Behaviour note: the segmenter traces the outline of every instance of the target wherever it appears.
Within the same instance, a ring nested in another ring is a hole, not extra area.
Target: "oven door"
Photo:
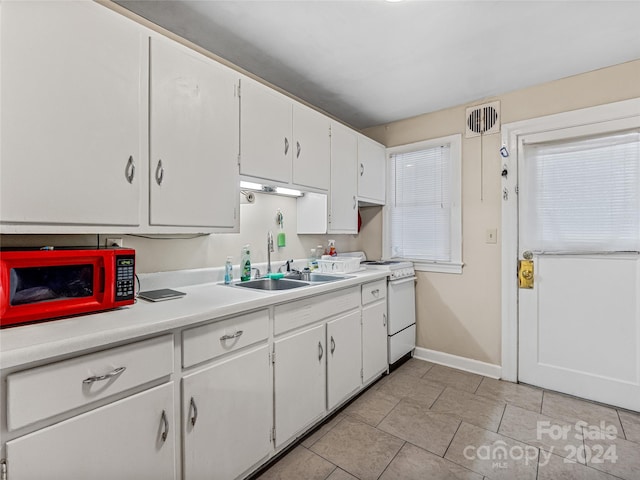
[[[410,277],[388,282],[388,334],[393,335],[415,323],[415,277]]]

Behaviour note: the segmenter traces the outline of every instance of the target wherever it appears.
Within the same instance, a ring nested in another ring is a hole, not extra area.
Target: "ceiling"
[[[506,1],[406,1],[393,3],[382,0],[310,1],[126,0],[116,0],[123,6],[299,97],[357,128],[382,124],[457,105],[478,101],[486,97],[640,58],[640,1]]]

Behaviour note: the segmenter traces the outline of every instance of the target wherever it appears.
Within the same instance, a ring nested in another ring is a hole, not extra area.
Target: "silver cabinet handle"
[[[379,292],[380,290],[378,289],[376,289],[371,291],[371,294],[377,298],[378,296],[379,298]]]
[[[387,323],[387,315],[385,314],[383,314],[383,326],[386,327]]]
[[[289,146],[289,142],[286,136],[284,139],[285,150],[284,148],[284,154],[286,155],[288,154]]]
[[[364,172],[364,164],[362,163],[360,163],[360,176],[363,176]]]
[[[353,196],[353,208],[355,211],[357,204],[356,196]]]
[[[164,170],[161,158],[158,162],[155,174],[155,179],[158,185],[161,185],[163,180],[164,172]]]
[[[301,146],[299,142],[297,140],[296,145],[297,149],[296,158],[299,158],[300,156],[301,150]]]
[[[134,156],[129,156],[126,166],[125,171],[125,176],[128,183],[132,184],[135,174],[135,163],[133,157]]]
[[[319,354],[318,358],[320,362],[323,358],[324,352],[321,342],[319,340],[318,344]]]
[[[330,349],[332,356],[334,352],[336,347],[335,342],[333,337],[331,335],[331,351]]]
[[[226,334],[220,337],[220,341],[223,341],[233,339],[240,337],[243,333],[243,331],[241,330],[239,330],[234,333],[235,334],[230,335]]]
[[[91,384],[98,381],[103,381],[115,377],[119,375],[127,369],[123,366],[115,369],[103,375],[89,377],[83,380],[83,384]]]
[[[163,410],[162,413],[161,417],[161,421],[163,424],[164,431],[161,434],[161,438],[163,443],[165,442],[168,436],[169,430],[169,425],[167,417],[165,410]]]
[[[190,418],[190,422],[192,426],[195,426],[197,420],[198,414],[197,406],[193,397],[191,397],[190,402],[190,409],[193,413]]]

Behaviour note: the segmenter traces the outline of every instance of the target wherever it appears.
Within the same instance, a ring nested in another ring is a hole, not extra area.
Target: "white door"
[[[375,142],[367,137],[360,135],[358,138],[358,197],[371,203],[381,204],[385,204],[386,166],[386,154],[384,146]]]
[[[331,181],[329,211],[329,222],[328,233],[357,233],[358,218],[356,165],[357,159],[357,140],[355,132],[334,122],[331,128]]]
[[[104,480],[133,478],[166,480],[175,479],[175,446],[173,382],[132,396],[16,439],[7,443],[7,460],[10,478],[29,480],[46,479],[89,479]]]
[[[518,151],[519,219],[518,247],[520,259],[530,257],[533,262],[533,273],[527,265],[520,268],[525,277],[533,278],[533,285],[519,289],[519,381],[630,409],[640,410],[640,244],[640,132],[636,130],[584,136],[589,130],[571,129],[521,137]],[[612,123],[611,129],[621,126]]]
[[[225,67],[185,47],[154,37],[151,42],[150,141],[150,223],[154,225],[235,228],[239,202],[238,189],[239,103],[236,95],[238,76]]]
[[[362,308],[362,346],[363,382],[366,383],[381,372],[387,369],[388,364],[387,351],[387,305],[385,301],[380,301]]]
[[[293,167],[292,172],[294,184],[328,190],[330,185],[330,140],[329,131],[330,123],[327,117],[303,105],[293,104]]]
[[[240,173],[247,176],[287,183],[291,183],[292,153],[295,149],[292,137],[292,103],[290,99],[267,87],[247,78],[242,78],[241,82],[240,139]]]
[[[362,365],[361,344],[362,340],[361,325],[361,312],[357,310],[351,313],[331,321],[327,323],[327,401],[329,410],[335,407],[350,394],[360,387],[362,380],[361,373]]]
[[[276,446],[277,448],[301,430],[323,415],[325,411],[326,385],[326,360],[325,325],[322,324],[287,337],[274,341],[274,351],[276,356],[274,365]]]
[[[265,345],[193,374],[186,376],[183,380],[184,456],[184,475],[186,480],[209,479],[234,479],[268,455],[271,448],[270,438],[273,415],[268,345]]]
[[[146,111],[145,60],[146,41],[139,27],[133,22],[95,2],[2,2],[1,29],[1,135],[0,218],[1,222],[31,224],[100,225],[137,226],[140,222],[140,196],[142,153],[146,136],[141,128]]]

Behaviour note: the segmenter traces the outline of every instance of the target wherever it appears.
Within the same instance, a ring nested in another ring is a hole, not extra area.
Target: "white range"
[[[416,342],[415,297],[415,272],[413,263],[406,261],[381,260],[379,261],[364,261],[360,263],[368,269],[384,270],[388,272],[388,310],[387,314],[388,318],[387,326],[388,332],[388,358],[389,364],[393,364],[409,353],[413,354]]]

